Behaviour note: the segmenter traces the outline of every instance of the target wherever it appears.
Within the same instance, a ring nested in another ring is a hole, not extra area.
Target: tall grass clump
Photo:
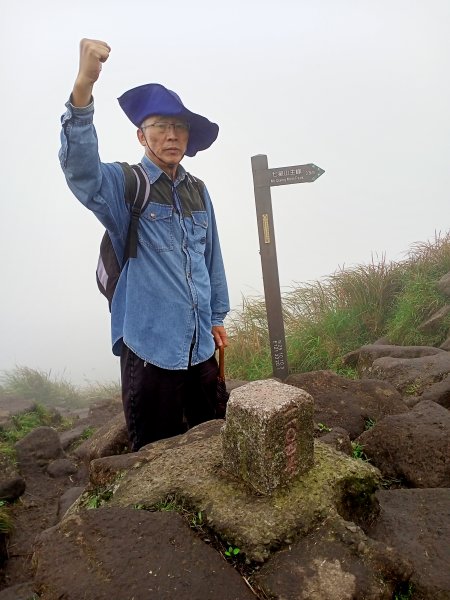
[[[33,400],[37,403],[47,406],[74,406],[82,404],[83,400],[79,390],[76,386],[61,377],[59,378],[52,377],[51,372],[48,372],[23,366],[18,366],[13,369],[4,371],[0,376],[0,381],[2,389],[1,394],[6,397],[11,396],[17,396],[26,399]]]
[[[442,276],[450,271],[450,232],[444,235],[436,234],[434,241],[417,243],[413,245],[406,259],[401,292],[396,299],[395,310],[388,321],[386,334],[393,343],[408,345],[439,345],[445,340],[446,334],[450,326],[450,316],[446,319],[438,330],[425,332],[419,330],[419,325],[449,301],[437,289],[436,283]]]
[[[82,387],[76,386],[62,377],[53,377],[51,373],[23,366],[18,366],[13,369],[3,371],[0,375],[0,397],[11,398],[17,397],[32,400],[39,404],[49,407],[78,407],[85,406],[93,402],[117,397],[121,395],[120,382],[88,382]]]
[[[382,337],[387,337],[391,343],[435,345],[442,342],[450,328],[450,316],[442,325],[439,331],[426,334],[417,330],[420,324],[447,301],[435,286],[441,276],[450,271],[450,232],[442,236],[438,234],[432,242],[415,244],[404,262],[388,262],[383,255],[377,262],[373,257],[370,264],[346,269],[341,268],[324,280],[300,285],[282,295],[282,301],[289,368],[291,372],[302,372],[323,369],[331,369],[349,375],[348,370],[342,366],[342,358],[346,353]],[[231,341],[227,354],[227,377],[249,380],[270,377],[272,370],[265,305],[263,298],[243,299],[242,309],[233,313],[227,325]]]

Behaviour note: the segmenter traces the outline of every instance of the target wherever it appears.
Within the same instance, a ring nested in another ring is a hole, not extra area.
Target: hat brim
[[[205,117],[189,110],[184,106],[177,94],[159,84],[146,84],[129,90],[118,98],[119,104],[132,123],[139,128],[145,119],[151,115],[172,116],[184,119],[189,125],[189,138],[185,155],[192,157],[199,151],[209,148],[218,136],[219,128],[217,124],[210,121]]]

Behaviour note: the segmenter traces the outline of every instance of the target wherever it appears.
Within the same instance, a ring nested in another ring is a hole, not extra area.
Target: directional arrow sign
[[[298,183],[313,182],[326,171],[313,164],[299,165],[269,169],[266,155],[252,156],[252,166],[258,227],[260,250],[270,343],[273,371],[274,376],[284,380],[288,375],[288,368],[285,337],[277,261],[270,187]]]
[[[314,164],[310,163],[305,165],[297,165],[263,170],[256,173],[257,177],[255,181],[255,187],[261,187],[285,185],[299,183],[313,182],[325,172],[324,170]]]

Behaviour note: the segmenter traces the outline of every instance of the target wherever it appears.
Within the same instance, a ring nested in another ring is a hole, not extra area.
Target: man
[[[206,188],[187,175],[180,163],[184,155],[192,156],[214,143],[219,127],[202,116],[188,110],[177,95],[158,84],[148,84],[128,91],[119,98],[120,106],[137,128],[138,140],[145,150],[142,163],[151,183],[150,198],[139,219],[137,257],[128,259],[120,275],[111,306],[112,353],[121,357],[122,397],[131,448],[134,452],[149,442],[182,433],[189,427],[214,418],[217,377],[217,364],[214,354],[216,347],[227,346],[227,336],[223,323],[229,308],[227,287],[212,204]],[[62,124],[60,160],[68,185],[80,202],[90,209],[107,229],[119,260],[123,257],[130,219],[130,209],[124,199],[124,173],[119,163],[106,164],[100,161],[93,119],[93,87],[110,52],[109,46],[103,41],[83,39],[80,44],[79,70]]]

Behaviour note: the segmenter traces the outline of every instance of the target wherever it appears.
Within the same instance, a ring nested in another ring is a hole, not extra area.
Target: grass
[[[61,418],[59,414],[40,405],[36,404],[32,410],[13,416],[8,424],[0,428],[0,465],[5,461],[13,466],[16,462],[16,455],[14,445],[34,429],[41,426],[53,426],[60,430],[66,428],[70,422]]]
[[[392,343],[403,345],[439,345],[445,340],[450,329],[450,314],[433,331],[423,332],[418,326],[449,301],[437,288],[439,278],[450,271],[450,232],[443,235],[438,234],[433,241],[413,245],[404,261],[388,262],[384,256],[368,265],[359,265],[350,269],[340,269],[324,280],[300,285],[281,295],[289,369],[292,373],[328,369],[347,377],[356,378],[356,369],[343,365],[343,355],[365,344],[372,343],[381,337],[386,337]],[[253,297],[243,300],[241,309],[234,311],[226,322],[231,344],[227,350],[227,377],[246,380],[263,379],[272,376],[272,369],[265,304],[263,298]]]
[[[13,369],[5,370],[0,374],[0,398],[10,398],[19,397],[30,400],[47,407],[84,407],[95,401],[120,396],[120,384],[116,382],[108,383],[89,382],[84,387],[76,386],[61,376],[53,376],[51,371],[47,372],[38,369],[34,369],[24,366],[17,366]]]
[[[8,510],[7,503],[0,500],[0,534],[8,534],[12,532],[13,526],[13,522]]]

